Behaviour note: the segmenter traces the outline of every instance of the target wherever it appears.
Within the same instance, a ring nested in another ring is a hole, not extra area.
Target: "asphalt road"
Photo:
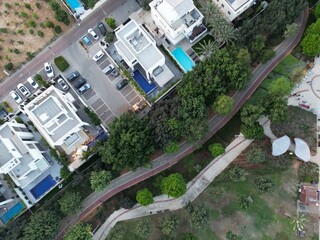
[[[60,231],[56,239],[62,239],[65,232],[71,226],[85,218],[88,214],[99,206],[103,202],[120,192],[166,169],[178,162],[182,158],[193,152],[196,148],[193,144],[185,143],[185,142],[180,145],[180,151],[177,153],[169,155],[165,154],[153,160],[151,168],[141,168],[134,172],[127,173],[112,181],[108,187],[104,192],[94,193],[87,197],[83,202],[83,207],[76,215],[69,216],[62,220]],[[238,112],[241,107],[253,93],[264,79],[285,56],[290,53],[293,48],[297,45],[303,34],[307,19],[308,13],[308,9],[306,9],[299,19],[299,23],[300,27],[299,31],[295,37],[284,40],[276,49],[276,56],[268,62],[262,65],[259,65],[254,71],[251,79],[244,90],[238,91],[234,94],[235,106],[231,114],[225,117],[214,115],[209,121],[209,129],[207,134],[201,142],[202,143],[206,141],[210,138],[220,129]]]
[[[44,62],[48,62],[53,60],[53,58],[61,54],[63,50],[67,48],[75,42],[77,42],[83,35],[87,33],[88,28],[96,26],[97,22],[109,15],[116,9],[127,1],[125,0],[109,0],[96,9],[96,10],[80,23],[80,26],[77,24],[67,32],[65,33],[41,52],[33,59],[24,65],[17,71],[10,76],[4,81],[0,84],[0,99],[2,99],[13,89],[20,83],[26,81],[27,77],[32,76],[38,72],[43,66]]]

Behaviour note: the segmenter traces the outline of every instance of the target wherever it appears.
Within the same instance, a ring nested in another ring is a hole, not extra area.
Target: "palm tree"
[[[215,41],[209,40],[207,41],[202,42],[204,43],[199,43],[200,46],[196,48],[197,51],[206,58],[213,54],[216,50],[217,52],[218,47]]]
[[[203,14],[205,19],[206,24],[208,24],[209,21],[216,18],[217,15],[220,14],[220,13],[216,5],[210,1],[207,1],[206,5],[200,8],[200,10]]]
[[[223,44],[225,43],[227,44],[232,43],[238,39],[239,33],[237,29],[233,28],[233,26],[222,16],[221,16],[216,19],[212,21],[209,22],[210,28],[211,26],[211,31],[210,33],[216,40],[219,44]]]
[[[304,214],[299,215],[298,213],[293,219],[291,223],[292,225],[293,223],[293,230],[295,231],[299,231],[304,229],[305,227],[305,223],[306,225],[307,220],[304,215]]]

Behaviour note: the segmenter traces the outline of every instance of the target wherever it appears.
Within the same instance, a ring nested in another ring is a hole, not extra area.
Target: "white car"
[[[99,40],[99,37],[94,30],[90,28],[89,30],[88,28],[88,33],[92,35],[93,39],[97,40],[98,38]]]
[[[52,67],[50,63],[46,62],[45,64],[44,62],[44,68],[46,73],[49,78],[55,77],[54,76],[54,72]]]
[[[32,88],[37,89],[39,86],[36,82],[32,77],[29,77],[27,80],[27,81],[31,86]]]
[[[11,90],[10,95],[15,102],[19,104],[20,103],[23,101],[22,99],[16,91],[12,91]]]
[[[17,87],[22,94],[26,97],[30,96],[31,94],[29,90],[24,86],[26,85],[24,85],[21,83],[17,85]]]
[[[100,60],[104,55],[104,52],[101,50],[99,51],[93,56],[93,60],[96,62]]]
[[[58,81],[57,81],[61,88],[66,91],[67,89],[68,91],[69,87],[67,83],[61,78],[59,78]]]

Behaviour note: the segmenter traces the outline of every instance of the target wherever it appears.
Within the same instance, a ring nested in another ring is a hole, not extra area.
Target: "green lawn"
[[[299,69],[303,69],[304,68],[306,64],[301,60],[297,59],[297,58],[290,54],[291,55],[287,55],[277,66],[273,71],[274,72],[287,77],[290,77],[293,70],[299,68]]]

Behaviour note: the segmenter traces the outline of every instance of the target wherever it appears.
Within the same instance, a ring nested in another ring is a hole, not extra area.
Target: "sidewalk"
[[[154,203],[146,207],[141,206],[137,204],[133,209],[120,209],[114,212],[98,230],[93,237],[94,240],[104,240],[112,228],[120,221],[127,220],[159,213],[165,211],[172,211],[183,208],[187,204],[195,200],[223,170],[227,168],[230,163],[244,150],[250,145],[253,140],[245,140],[243,136],[238,136],[226,149],[226,153],[212,160],[213,161],[197,175],[192,181],[187,184],[187,192],[182,196],[178,198],[171,198],[166,195],[161,195],[154,198]]]

